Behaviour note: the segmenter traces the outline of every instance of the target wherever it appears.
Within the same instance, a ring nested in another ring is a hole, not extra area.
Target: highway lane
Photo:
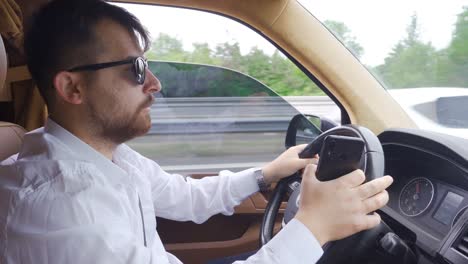
[[[141,137],[128,142],[128,145],[143,155],[154,160],[167,171],[182,174],[198,172],[202,172],[215,173],[223,169],[228,169],[234,171],[238,171],[247,168],[260,165],[272,160],[284,150],[284,133],[228,133],[224,134],[204,134],[182,135],[178,134],[172,135],[149,135],[145,137]]]
[[[328,97],[322,96],[311,96],[307,97],[255,97],[213,97],[191,98],[157,98],[156,102],[151,109],[151,116],[153,125],[149,133],[156,134],[212,133],[249,132],[279,132],[284,131],[292,117],[300,112],[310,114],[326,117],[339,122],[340,113],[338,108]]]

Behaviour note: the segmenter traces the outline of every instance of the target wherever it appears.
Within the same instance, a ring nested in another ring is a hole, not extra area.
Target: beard
[[[98,107],[93,104],[89,104],[89,111],[91,119],[95,131],[93,131],[98,137],[116,144],[120,144],[147,133],[151,127],[151,121],[150,112],[146,112],[145,109],[151,106],[154,101],[153,95],[149,95],[147,99],[142,103],[139,106],[133,113],[130,113],[119,106],[115,104],[111,107],[106,108],[104,107]]]

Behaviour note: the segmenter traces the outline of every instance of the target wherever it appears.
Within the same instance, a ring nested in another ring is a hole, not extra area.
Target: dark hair
[[[103,19],[110,19],[126,28],[137,40],[145,51],[149,48],[149,34],[136,17],[124,9],[101,0],[55,0],[42,7],[34,17],[30,27],[25,36],[25,51],[29,70],[38,87],[40,92],[50,109],[53,92],[53,78],[58,72],[80,64],[93,63],[99,51],[94,32],[95,25]]]

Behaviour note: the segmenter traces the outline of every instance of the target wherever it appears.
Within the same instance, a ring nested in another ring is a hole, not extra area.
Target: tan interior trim
[[[27,80],[33,79],[32,78],[26,65],[21,65],[23,66],[20,66],[8,68],[7,74],[4,86],[0,88],[0,101],[12,101],[12,97],[11,84],[15,82]]]
[[[7,102],[12,101],[11,90],[10,88],[9,90],[10,84],[6,82],[3,85],[3,87],[0,87],[0,102]]]
[[[7,77],[7,82],[15,82],[20,81],[33,79],[26,65],[21,65],[23,66],[20,66],[8,68]]]
[[[268,202],[264,195],[261,193],[255,193],[248,198],[244,200],[241,204],[235,207],[235,214],[247,214],[264,213]],[[287,204],[287,202],[282,202],[279,209],[279,213],[283,213],[286,208]]]

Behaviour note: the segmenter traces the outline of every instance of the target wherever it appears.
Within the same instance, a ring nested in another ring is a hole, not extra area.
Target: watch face
[[[254,172],[256,178],[257,184],[261,192],[262,191],[267,191],[269,187],[270,186],[266,184],[263,173],[262,169],[260,168],[261,169],[256,169]]]

